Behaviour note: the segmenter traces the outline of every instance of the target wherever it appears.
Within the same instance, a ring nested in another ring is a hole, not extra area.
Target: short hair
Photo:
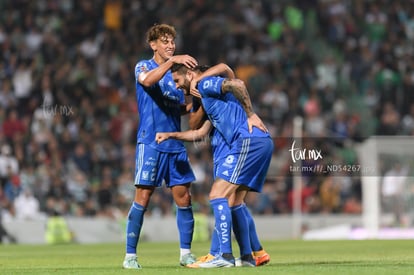
[[[171,71],[172,73],[177,72],[182,75],[183,74],[185,74],[188,70],[188,69],[184,64],[180,63],[174,63],[171,68]]]
[[[161,37],[169,35],[173,37],[174,39],[176,36],[176,31],[174,27],[170,25],[166,24],[154,24],[147,32],[146,39],[148,43],[156,40],[160,38]]]

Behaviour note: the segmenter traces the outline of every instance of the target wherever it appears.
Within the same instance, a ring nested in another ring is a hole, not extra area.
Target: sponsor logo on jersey
[[[227,156],[227,157],[224,164],[222,165],[225,167],[231,168],[233,167],[232,163],[233,165],[235,158],[233,155],[231,155]]]
[[[230,164],[234,162],[234,156],[233,155],[229,155],[229,157],[228,155],[225,161],[226,163]]]
[[[146,162],[145,160],[145,165],[150,166],[155,166],[156,164],[156,162],[155,161],[147,160]]]
[[[207,80],[203,82],[203,89],[206,89],[210,87],[211,84],[212,86],[212,80]]]

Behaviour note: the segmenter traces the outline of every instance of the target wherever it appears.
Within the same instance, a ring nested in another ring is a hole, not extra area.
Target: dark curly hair
[[[169,35],[173,37],[174,39],[176,36],[176,31],[174,27],[170,25],[166,24],[156,24],[150,28],[147,32],[146,39],[148,43],[156,40],[160,38],[161,37]]]

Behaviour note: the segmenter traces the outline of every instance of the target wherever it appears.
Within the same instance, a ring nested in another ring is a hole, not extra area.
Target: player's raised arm
[[[239,79],[225,79],[222,84],[222,93],[230,92],[238,99],[246,113],[248,118],[248,124],[249,132],[252,132],[252,127],[254,126],[260,129],[265,132],[269,132],[267,128],[262,121],[253,110],[252,104],[246,87],[243,81]]]
[[[197,63],[196,59],[189,55],[175,55],[177,56],[173,56],[160,65],[156,68],[152,70],[140,73],[138,77],[138,81],[144,86],[148,87],[153,85],[157,83],[165,74],[171,67],[174,63],[181,63],[190,68],[196,67],[198,63]]]
[[[157,143],[161,143],[161,142],[171,138],[180,140],[185,141],[197,141],[207,136],[213,127],[210,121],[206,120],[205,120],[201,128],[194,130],[189,130],[181,132],[159,132],[156,134],[156,138],[155,138]]]
[[[194,78],[191,82],[190,87],[190,94],[194,95],[194,100],[199,100],[200,96],[196,86],[200,80],[206,77],[218,75],[230,78],[235,78],[235,75],[232,69],[228,65],[224,63],[219,64],[215,65],[204,70],[200,69],[202,73]],[[190,112],[189,125],[190,129],[197,129],[201,127],[203,123],[207,118],[204,110],[200,102],[199,107],[191,113]]]
[[[200,80],[206,77],[211,76],[216,76],[218,75],[232,79],[236,77],[234,72],[227,64],[223,63],[219,63],[219,64],[213,66],[209,68],[194,78],[191,82],[190,89],[190,93],[195,96],[198,97],[198,92],[196,88],[197,85]]]
[[[199,81],[204,78],[210,76],[220,76],[230,78],[232,79],[235,78],[235,74],[234,72],[227,64],[223,63],[220,63],[218,64],[208,68],[207,70],[201,71],[203,72],[193,79],[198,82]]]

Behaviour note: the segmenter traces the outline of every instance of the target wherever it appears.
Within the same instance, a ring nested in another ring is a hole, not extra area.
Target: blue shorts
[[[215,176],[223,179],[233,184],[242,185],[249,187],[251,191],[261,192],[272,157],[274,147],[272,139],[269,137],[253,137],[249,138],[241,138],[232,144],[230,149],[227,153],[225,157],[221,158],[216,162],[215,169]]]
[[[142,143],[138,143],[136,149],[135,176],[134,185],[140,185],[160,187],[165,179],[166,187],[171,187],[177,185],[181,185],[189,183],[196,180],[189,162],[188,156],[186,152],[174,153],[161,152],[148,145]]]

